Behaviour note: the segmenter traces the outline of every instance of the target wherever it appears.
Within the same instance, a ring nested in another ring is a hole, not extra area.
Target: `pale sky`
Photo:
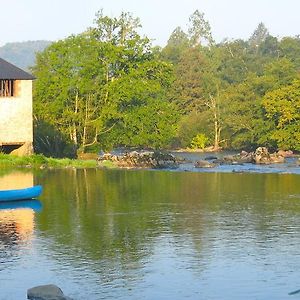
[[[114,17],[119,16],[122,11],[132,13],[134,17],[139,17],[142,25],[141,33],[153,40],[153,45],[165,46],[170,35],[177,26],[181,26],[185,31],[187,27],[189,16],[197,9],[204,13],[212,28],[212,32],[216,41],[220,41],[225,38],[234,39],[240,38],[248,39],[259,23],[263,22],[273,36],[281,37],[286,36],[294,36],[300,33],[300,0],[148,0],[29,0],[10,0],[9,5],[7,1],[0,0],[1,10],[0,25],[0,47],[9,42],[19,42],[31,40],[56,40],[65,38],[70,35],[80,33],[93,24],[96,12],[102,9],[107,16]]]

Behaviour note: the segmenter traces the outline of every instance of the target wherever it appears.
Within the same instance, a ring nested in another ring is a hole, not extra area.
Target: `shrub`
[[[192,139],[191,144],[191,148],[194,149],[204,149],[208,141],[208,139],[205,134],[201,133],[199,134],[198,134]]]

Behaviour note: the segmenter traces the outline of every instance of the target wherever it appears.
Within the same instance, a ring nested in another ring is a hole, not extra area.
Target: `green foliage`
[[[37,63],[33,70],[37,79],[34,87],[35,141],[37,152],[56,157],[73,157],[76,150],[97,149],[109,150],[118,146],[161,148],[172,145],[188,147],[190,143],[200,132],[211,141],[216,149],[221,145],[228,148],[251,149],[261,145],[299,150],[299,127],[297,83],[299,79],[300,61],[300,37],[279,39],[270,35],[264,24],[260,23],[248,40],[226,40],[218,44],[213,41],[210,25],[201,12],[196,11],[190,16],[187,33],[178,26],[172,33],[165,48],[152,48],[149,39],[141,37],[138,32],[140,21],[129,13],[123,13],[118,17],[107,17],[100,11],[96,16],[95,25],[81,34],[72,36],[52,44],[44,51],[37,55]]]
[[[51,125],[43,121],[34,121],[34,149],[35,153],[42,154],[48,157],[53,157],[60,158],[64,157],[75,158],[76,156],[76,147],[60,132],[56,129],[54,125]]]
[[[192,139],[191,144],[191,148],[194,149],[201,149],[203,150],[206,146],[209,139],[208,138],[205,134],[201,133],[198,134]]]
[[[172,33],[167,43],[166,47],[162,48],[161,55],[163,59],[171,62],[175,64],[177,64],[180,60],[180,58],[183,53],[187,48],[188,50],[189,44],[190,42],[187,34],[179,27],[177,27]]]
[[[17,167],[28,167],[37,168],[44,167],[42,168],[49,167],[64,168],[69,167],[84,168],[97,167],[97,160],[80,160],[66,159],[68,158],[62,159],[57,159],[50,157],[49,158],[39,154],[21,157],[5,154],[0,154],[0,168]]]
[[[197,10],[189,17],[190,26],[188,30],[188,34],[189,32],[191,46],[196,46],[201,45],[204,43],[211,45],[215,42],[214,41],[212,37],[211,28],[209,23],[204,17],[204,13],[201,12]]]
[[[193,111],[190,113],[182,117],[179,122],[177,134],[177,146],[185,147],[189,147],[192,139],[200,132],[204,132],[204,134],[208,137],[211,132],[210,122],[208,122],[208,112],[199,113],[195,111]]]
[[[274,124],[275,129],[273,131],[271,136],[273,140],[277,142],[278,147],[282,149],[290,149],[300,151],[300,80],[295,80],[292,84],[270,92],[266,94],[263,100],[262,105],[266,111],[266,115],[268,119],[272,120]]]
[[[136,30],[140,27],[139,20],[134,18],[128,13],[122,13],[119,18],[112,18],[105,16],[101,10],[97,15],[94,28],[89,28],[85,33],[56,42],[49,47],[42,53],[37,56],[37,64],[33,70],[37,78],[34,91],[35,114],[39,124],[43,124],[44,129],[37,128],[40,152],[57,156],[70,156],[70,151],[75,148],[82,150],[97,145],[103,149],[108,149],[119,145],[159,147],[166,146],[175,134],[177,119],[176,106],[167,102],[166,94],[173,80],[172,69],[170,64],[159,60],[157,54],[152,53],[150,43],[147,38],[141,38]],[[60,131],[60,136],[53,135],[55,131]]]

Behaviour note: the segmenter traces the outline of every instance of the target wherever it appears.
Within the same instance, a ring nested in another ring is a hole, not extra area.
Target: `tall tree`
[[[180,58],[183,53],[189,46],[189,39],[187,34],[179,27],[177,27],[172,33],[169,38],[167,44],[162,50],[162,58],[175,64],[179,62]]]
[[[175,107],[166,101],[165,95],[172,79],[172,71],[170,65],[162,62],[152,53],[148,38],[140,38],[136,31],[138,24],[137,19],[133,19],[130,14],[122,13],[120,18],[110,18],[105,16],[100,12],[96,21],[96,27],[88,29],[85,33],[71,37],[53,44],[38,56],[38,61],[33,73],[38,77],[35,87],[35,98],[37,118],[49,123],[67,135],[82,150],[89,145],[100,144],[104,147],[113,147],[119,143],[134,146],[141,144],[156,147],[160,146],[170,141],[176,127],[174,123],[176,114]],[[139,142],[139,132],[134,128],[133,123],[138,124],[144,128],[143,135],[143,141]],[[159,110],[160,114],[153,114],[153,107]],[[136,136],[125,141],[124,136]],[[155,126],[156,130],[150,130],[148,126]],[[160,122],[163,118],[167,119],[165,123]],[[115,138],[117,132],[119,138]],[[147,115],[151,116],[146,120]]]
[[[197,10],[190,16],[189,21],[189,28],[188,30],[191,46],[208,45],[210,46],[214,44],[214,42],[211,31],[211,27],[208,21],[206,19],[205,21],[204,13],[201,12]]]
[[[264,23],[260,22],[249,39],[249,43],[251,47],[256,48],[260,46],[266,39],[269,35],[269,32]]]

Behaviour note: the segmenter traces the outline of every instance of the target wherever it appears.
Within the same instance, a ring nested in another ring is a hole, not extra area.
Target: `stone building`
[[[7,153],[11,153],[19,155],[27,155],[33,153],[33,127],[32,104],[32,82],[34,77],[28,73],[0,58],[0,151]]]

